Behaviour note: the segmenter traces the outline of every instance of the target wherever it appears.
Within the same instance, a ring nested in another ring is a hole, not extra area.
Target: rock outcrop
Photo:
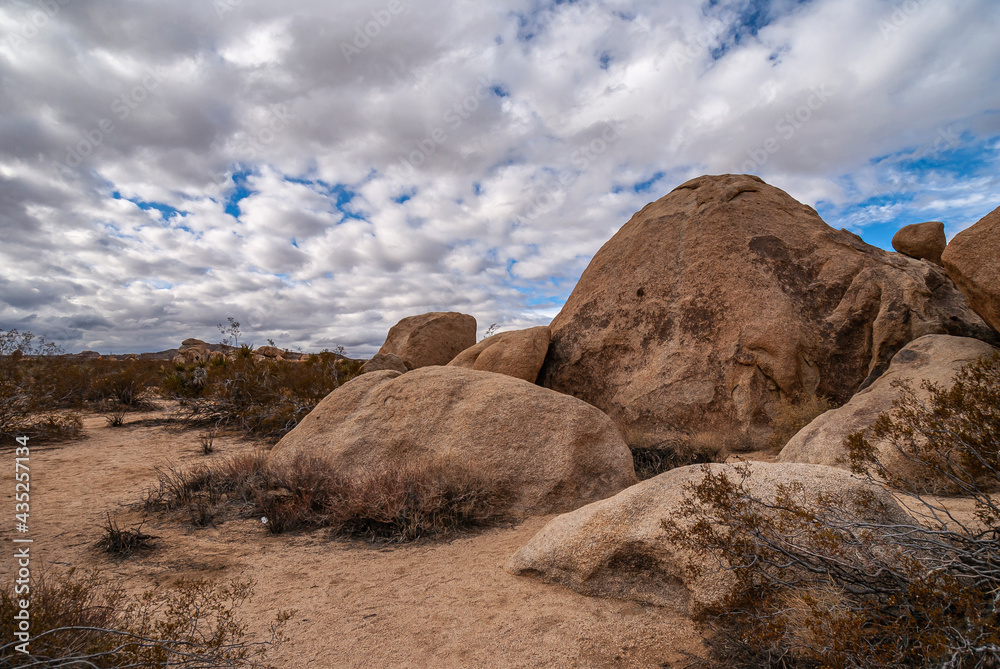
[[[636,482],[631,454],[611,420],[597,409],[579,400],[503,375],[436,365],[408,372],[380,371],[359,376],[331,393],[272,449],[271,462],[279,467],[301,456],[316,458],[320,464],[340,473],[359,475],[392,464],[459,465],[493,482],[510,493],[509,512],[516,514],[568,510],[613,494]]]
[[[487,338],[462,352],[448,364],[451,366],[503,374],[534,383],[545,359],[550,340],[550,330],[548,325],[526,329],[499,333]]]
[[[956,374],[963,366],[998,350],[980,340],[942,335],[928,335],[913,341],[897,353],[886,372],[870,386],[859,392],[845,405],[822,414],[801,430],[786,444],[777,458],[779,462],[820,464],[849,468],[844,440],[851,434],[869,428],[881,413],[892,410],[894,401],[902,392],[892,384],[897,381],[907,381],[919,398],[926,398],[929,394],[920,388],[922,382],[928,381],[945,388],[951,388]],[[927,474],[892,449],[883,448],[880,458],[893,473],[908,475],[911,480],[920,481]]]
[[[267,345],[265,346],[261,346],[255,349],[256,354],[265,358],[279,360],[284,359],[284,353],[279,347]]]
[[[949,334],[1000,342],[1000,338],[975,314],[941,267],[872,247],[850,232],[830,228],[814,210],[753,176],[724,175],[695,178],[638,212],[595,256],[551,327],[552,340],[538,383],[582,399],[604,410],[629,437],[652,443],[683,439],[696,432],[739,432],[752,443],[764,444],[781,404],[822,395],[842,403],[884,373],[893,355],[909,342],[925,334]]]
[[[365,362],[361,368],[361,374],[386,370],[397,371],[401,373],[406,373],[409,369],[401,358],[392,354],[388,354],[378,353],[371,359]]]
[[[378,353],[397,355],[411,370],[432,365],[446,365],[460,353],[476,343],[476,320],[472,316],[455,312],[432,312],[402,319],[390,329],[386,340]]]
[[[948,273],[968,300],[972,308],[994,329],[1000,331],[1000,207],[967,229],[957,234],[947,246],[942,256],[943,263]]]
[[[941,256],[947,244],[943,222],[932,221],[923,223],[907,225],[900,229],[893,237],[891,241],[892,247],[899,252],[916,259],[925,259],[942,266]]]
[[[685,610],[692,601],[707,604],[719,602],[730,582],[727,573],[720,572],[717,564],[698,562],[706,572],[694,579],[684,567],[696,558],[669,542],[660,520],[675,518],[687,493],[685,487],[704,478],[702,466],[696,465],[672,470],[633,486],[608,499],[599,501],[553,519],[505,564],[505,569],[512,574],[537,577],[548,582],[564,584],[584,594],[627,599]],[[767,502],[774,501],[779,485],[800,482],[813,500],[817,494],[837,497],[849,503],[853,500],[871,500],[870,508],[857,512],[856,517],[875,522],[903,523],[911,521],[889,494],[838,469],[815,465],[752,463],[748,489],[754,496]],[[731,481],[739,481],[739,475],[731,465],[708,465],[714,473],[726,471]],[[677,518],[682,527],[693,521]]]
[[[211,352],[207,345],[203,343],[198,345],[182,346],[178,351],[178,355],[184,359],[187,364],[193,364],[208,361]]]

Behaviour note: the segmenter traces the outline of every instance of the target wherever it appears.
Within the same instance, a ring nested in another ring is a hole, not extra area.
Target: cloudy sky
[[[170,0],[5,0],[0,10],[0,326],[44,334],[70,350],[141,351],[171,348],[190,335],[218,342],[217,324],[235,316],[251,341],[311,350],[342,345],[358,357],[375,351],[399,317],[434,310],[459,310],[503,329],[550,322],[596,250],[639,208],[700,173],[752,172],[818,209],[830,225],[848,228],[885,249],[898,226],[941,219],[951,236],[1000,205],[1000,4],[994,0],[717,0],[700,3],[675,0],[501,0],[496,2],[388,0]]]

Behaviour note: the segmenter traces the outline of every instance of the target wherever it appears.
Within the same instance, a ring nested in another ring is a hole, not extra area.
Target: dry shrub
[[[639,480],[645,480],[677,467],[715,462],[724,462],[730,451],[730,439],[720,432],[711,431],[699,432],[683,437],[664,440],[657,440],[639,431],[626,430],[626,441],[632,454],[635,471]]]
[[[791,438],[820,415],[836,407],[830,400],[824,397],[813,396],[795,401],[787,398],[782,399],[772,420],[772,426],[773,430],[766,443],[767,449],[777,454]]]
[[[1000,502],[994,492],[1000,485],[997,453],[1000,446],[1000,354],[965,367],[950,392],[929,386],[930,398],[926,403],[904,393],[893,410],[880,418],[871,432],[961,491],[976,504],[973,522],[954,515],[940,499],[923,494],[922,482],[885,468],[881,451],[864,433],[853,435],[847,442],[855,471],[873,483],[879,482],[921,518],[911,523],[880,522],[873,493],[846,498],[817,496],[798,485],[781,487],[776,500],[762,500],[750,491],[750,468],[737,468],[736,478],[707,471],[703,481],[690,487],[684,504],[675,517],[663,521],[669,540],[698,557],[687,568],[699,574],[706,559],[722,564],[733,584],[721,605],[702,609],[697,616],[708,632],[708,656],[700,661],[703,666],[904,668],[909,667],[1000,667]]]
[[[214,452],[214,440],[216,436],[216,430],[211,429],[199,436],[199,442],[201,446],[202,452],[205,455],[209,455]]]
[[[360,372],[360,365],[328,351],[314,355],[303,361],[259,359],[250,346],[244,344],[226,356],[196,365],[176,365],[163,377],[161,388],[164,395],[185,401],[188,419],[218,426],[231,426],[252,435],[276,441],[290,430],[329,393]]]
[[[1000,353],[994,353],[964,367],[956,375],[953,386],[947,390],[926,381],[921,386],[927,394],[927,400],[921,400],[908,383],[896,380],[892,386],[901,392],[892,411],[880,415],[869,429],[850,435],[846,442],[852,470],[858,473],[870,473],[891,486],[913,495],[931,492],[973,497],[985,508],[990,507],[981,497],[1000,488],[1000,373]],[[989,517],[985,522],[997,522]]]
[[[105,407],[105,419],[108,427],[121,427],[126,424],[125,420],[128,410],[126,406],[122,406],[111,406]]]
[[[159,471],[159,485],[147,494],[146,507],[150,510],[187,509],[196,525],[204,525],[202,505],[215,517],[235,514],[242,517],[265,518],[269,532],[278,533],[300,529],[329,528],[334,535],[361,538],[374,542],[410,541],[427,536],[436,536],[464,528],[485,525],[501,520],[511,496],[498,483],[454,465],[385,467],[348,475],[334,472],[320,460],[302,457],[279,469],[270,468],[265,452],[237,457],[183,471],[172,468]]]
[[[466,527],[485,525],[499,518],[510,497],[495,484],[455,464],[386,466],[349,475],[331,473],[322,462],[308,458],[299,458],[275,474],[279,494],[268,494],[260,499],[260,510],[268,519],[268,528],[275,533],[307,526],[329,526],[336,535],[359,537],[371,541],[411,541],[424,536],[440,535]]]
[[[27,436],[35,442],[68,440],[80,436],[81,420],[71,410],[92,406],[98,409],[110,402],[132,408],[141,408],[148,405],[147,392],[159,371],[154,361],[122,361],[102,359],[84,360],[63,356],[60,348],[29,333],[0,330],[0,436],[12,441],[14,436]]]
[[[98,543],[99,548],[117,557],[128,557],[140,550],[154,549],[153,539],[159,538],[142,532],[142,524],[134,528],[122,528],[109,512],[103,529],[104,535]]]
[[[224,584],[211,584],[205,581],[178,580],[170,590],[134,596],[127,593],[122,586],[95,571],[82,576],[71,571],[42,573],[31,580],[29,593],[18,592],[13,577],[0,593],[0,667],[34,667],[41,668],[72,667],[127,668],[166,667],[267,667],[266,656],[271,649],[285,640],[281,630],[293,612],[279,612],[267,640],[255,641],[239,616],[240,610],[252,595],[252,582],[234,580]],[[18,600],[30,597],[31,638],[27,654],[15,652]]]
[[[123,361],[97,360],[90,363],[93,367],[93,379],[84,399],[90,402],[111,402],[134,409],[149,409],[152,405],[148,395],[156,385],[159,374],[159,365],[154,361],[143,361],[137,360]]]

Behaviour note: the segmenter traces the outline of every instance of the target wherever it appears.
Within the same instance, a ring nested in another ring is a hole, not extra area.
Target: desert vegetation
[[[18,604],[26,595],[11,582],[0,591],[0,632],[3,644],[0,648],[0,667],[92,667],[96,668],[199,667],[265,668],[267,653],[284,640],[282,628],[293,612],[285,611],[277,614],[268,639],[253,639],[240,616],[241,609],[253,596],[253,583],[243,579],[214,585],[203,580],[178,580],[169,588],[136,596],[96,571],[83,574],[71,570],[42,572],[30,582],[31,618],[35,629],[44,630],[32,636],[29,654],[15,652]]]
[[[817,496],[799,485],[783,486],[773,501],[752,493],[747,466],[734,477],[709,471],[690,491],[678,515],[663,521],[670,540],[692,552],[689,571],[703,573],[706,559],[718,564],[731,585],[723,602],[701,608],[697,616],[708,632],[709,656],[701,661],[705,666],[814,667],[994,667],[1000,665],[1000,507],[995,494],[1000,484],[1000,355],[995,354],[963,368],[950,390],[927,384],[927,400],[907,391],[869,430],[854,434],[848,440],[853,471],[889,489],[915,517],[911,522],[871,521],[875,496]],[[971,515],[954,512],[955,499],[932,496],[929,490],[956,492],[975,503]],[[887,466],[887,458],[904,459],[918,468],[903,470]]]
[[[81,435],[81,412],[103,413],[110,428],[126,425],[128,413],[156,408],[156,400],[169,400],[177,419],[192,426],[234,429],[246,434],[275,441],[292,428],[328,393],[360,372],[360,363],[328,350],[299,360],[270,359],[255,353],[253,347],[245,343],[209,361],[179,362],[149,359],[84,358],[65,355],[61,348],[30,332],[0,331],[0,436],[12,442],[14,436],[28,436],[34,443],[71,439]],[[238,341],[231,322],[227,336],[230,341]],[[211,440],[207,441],[205,453],[211,452]]]
[[[360,373],[360,362],[348,360],[336,353],[325,351],[300,360],[278,360],[256,355],[251,345],[243,344],[227,355],[196,363],[174,363],[163,373],[159,389],[162,396],[179,401],[181,415],[191,423],[238,429],[246,433],[275,441],[289,431],[327,395],[343,383]]]
[[[293,530],[327,528],[333,536],[360,538],[372,542],[402,542],[443,535],[467,528],[489,525],[502,519],[509,493],[494,483],[462,467],[453,465],[387,467],[353,475],[333,471],[314,459],[301,457],[282,467],[270,466],[266,452],[257,452],[183,470],[172,468],[158,470],[158,484],[148,491],[144,505],[148,511],[178,512],[196,526],[204,526],[235,517],[261,518],[269,532],[277,534]]]
[[[766,444],[767,448],[775,453],[780,452],[782,448],[792,437],[816,418],[831,409],[838,405],[825,397],[810,396],[796,400],[786,398],[779,403],[772,421],[773,430]]]
[[[695,432],[687,435],[666,439],[655,439],[637,430],[626,430],[623,436],[632,454],[635,472],[639,480],[644,480],[678,467],[724,461],[735,450],[740,450],[741,438],[716,430]]]

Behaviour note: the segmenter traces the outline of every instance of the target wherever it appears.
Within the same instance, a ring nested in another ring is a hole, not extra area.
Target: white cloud
[[[594,252],[640,207],[696,174],[750,169],[809,204],[824,203],[837,215],[832,224],[864,231],[925,214],[946,221],[950,235],[996,206],[1000,46],[993,33],[1000,6],[988,0],[877,2],[854,0],[688,3],[639,0],[421,3],[354,0],[347,2],[232,3],[222,15],[206,2],[141,3],[110,0],[99,5],[67,4],[29,39],[0,39],[0,327],[28,327],[76,349],[141,350],[171,347],[187,336],[215,337],[215,324],[232,314],[259,339],[307,349],[343,344],[357,354],[371,353],[397,318],[429,309],[457,309],[506,328],[548,322]],[[18,36],[29,2],[0,7],[0,28]],[[247,188],[238,220],[226,212],[237,186]],[[134,203],[164,205],[186,213],[168,216]]]

